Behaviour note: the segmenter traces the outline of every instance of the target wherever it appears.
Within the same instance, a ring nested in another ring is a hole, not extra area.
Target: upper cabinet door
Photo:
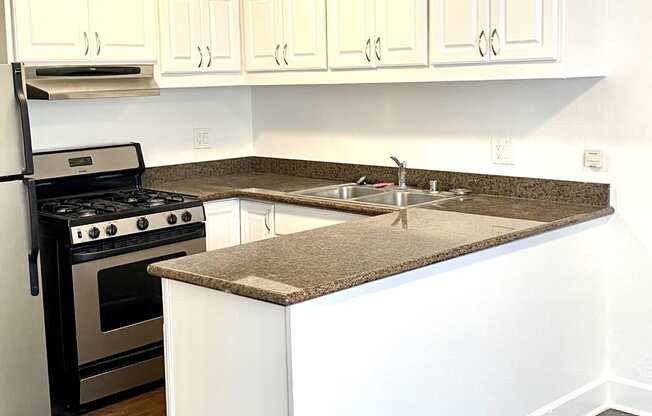
[[[91,52],[88,9],[88,0],[20,0],[14,1],[15,19],[16,54],[18,60],[26,62],[61,61],[83,61],[91,58]]]
[[[241,70],[240,11],[238,0],[201,0],[202,10],[202,20],[203,36],[206,61],[204,66],[206,72],[236,72]]]
[[[376,36],[373,41],[374,56],[380,67],[407,66],[428,66],[428,5],[427,0],[376,0]]]
[[[430,19],[431,59],[434,64],[476,63],[488,62],[490,55],[490,0],[431,0],[430,7]]]
[[[326,32],[326,13],[325,0],[284,0],[284,25],[285,29],[283,51],[283,63],[287,69],[306,70],[327,69]]]
[[[281,70],[283,38],[282,0],[244,0],[244,35],[245,39],[246,69],[250,71],[270,71]]]
[[[160,0],[161,22],[161,73],[184,73],[199,72],[203,70],[204,53],[201,30],[201,20],[199,0]]]
[[[156,16],[157,12],[155,0],[90,0],[90,8],[91,38],[92,52],[96,61],[116,61],[139,62],[156,61],[156,29],[157,21]]]
[[[559,58],[560,17],[559,0],[492,0],[491,11],[492,34],[491,38],[492,48],[492,61],[502,61],[555,60]]]
[[[375,0],[327,0],[328,49],[328,57],[329,67],[334,69],[357,68],[370,68],[375,67],[375,61],[373,57],[373,51],[375,35]]]

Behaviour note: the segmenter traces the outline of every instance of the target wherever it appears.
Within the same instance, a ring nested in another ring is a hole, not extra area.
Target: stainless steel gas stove
[[[141,150],[138,143],[103,147],[42,152],[34,155],[36,188],[40,221],[41,257],[49,366],[52,396],[56,406],[76,409],[136,387],[161,380],[164,376],[163,355],[161,282],[145,272],[150,263],[205,251],[205,216],[202,201],[187,196],[144,189],[141,184],[144,165]]]

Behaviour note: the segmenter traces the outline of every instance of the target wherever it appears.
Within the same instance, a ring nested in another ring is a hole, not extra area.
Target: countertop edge
[[[609,206],[597,210],[568,217],[548,223],[499,236],[473,242],[434,253],[430,256],[415,258],[394,265],[329,282],[328,286],[321,285],[299,290],[290,294],[279,294],[267,291],[264,296],[257,296],[251,292],[257,289],[243,285],[209,277],[199,274],[153,265],[148,266],[148,271],[151,275],[237,295],[281,306],[290,306],[374,281],[384,279],[402,273],[424,267],[526,238],[612,215],[615,211],[613,207]],[[245,196],[252,197],[252,193],[245,191],[235,190],[232,197]],[[396,212],[396,210],[391,210],[387,213]]]

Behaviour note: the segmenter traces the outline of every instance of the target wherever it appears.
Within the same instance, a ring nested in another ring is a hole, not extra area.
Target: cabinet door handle
[[[365,46],[365,55],[368,62],[371,62],[371,38],[368,38],[368,39]]]
[[[275,49],[274,57],[277,64],[279,67],[281,64],[278,56],[279,50],[281,45],[279,44],[278,43]]]
[[[486,30],[482,30],[479,36],[478,41],[478,46],[479,52],[481,57],[485,57],[487,50],[488,45],[487,42],[487,37],[485,31]],[[485,49],[483,50],[482,46],[483,42],[485,46]],[[484,38],[484,43],[483,41]]]
[[[492,30],[491,39],[491,48],[494,55],[497,56],[500,54],[501,50],[500,45],[501,47],[501,42],[499,33],[498,33],[497,29]],[[494,40],[497,39],[499,48],[497,49],[495,48],[495,44]]]
[[[209,60],[207,64],[207,67],[211,67],[212,61],[212,53],[210,47],[211,46],[206,46],[207,53],[209,58]]]
[[[87,32],[83,32],[85,46],[85,50],[84,55],[87,56],[89,52],[90,46],[88,34]]]
[[[202,48],[199,46],[197,46],[198,51],[200,55],[200,61],[198,65],[198,68],[200,68],[202,67],[204,58]]]
[[[99,56],[101,52],[101,42],[100,37],[98,33],[99,32],[95,32],[95,36],[97,44],[97,46],[96,55]]]
[[[268,233],[272,231],[271,230],[269,223],[269,216],[271,212],[270,208],[269,210],[268,208],[265,213],[264,223]]]
[[[284,47],[283,54],[283,58],[285,65],[289,65],[288,62],[287,58],[288,44],[286,43]]]
[[[381,45],[381,39],[379,36],[376,40],[375,45],[375,50],[376,58],[379,60],[377,61],[381,61],[381,53],[380,49]]]

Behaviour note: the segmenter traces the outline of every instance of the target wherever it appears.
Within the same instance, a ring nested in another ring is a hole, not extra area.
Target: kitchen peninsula
[[[594,205],[480,194],[379,213],[375,216],[150,265],[148,272],[163,279],[168,415],[209,414],[293,416],[350,415],[444,415],[462,402],[467,414],[523,414],[565,394],[580,380],[591,380],[599,370],[602,347],[588,348],[584,344],[602,323],[599,308],[604,275],[599,270],[612,209],[608,204]],[[329,203],[278,190],[235,189],[227,196],[310,205]],[[198,183],[237,179],[237,174],[219,179],[207,177],[168,182],[160,187],[192,194]],[[331,208],[355,210],[355,202],[339,202]],[[532,385],[540,386],[535,393],[519,395],[520,389],[530,389]],[[470,391],[477,400],[464,401]]]

